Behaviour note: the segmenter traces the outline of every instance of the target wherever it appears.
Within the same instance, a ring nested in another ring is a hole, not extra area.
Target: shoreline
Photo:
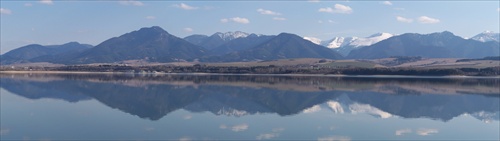
[[[142,73],[119,72],[103,72],[81,71],[0,71],[0,74],[114,74],[121,75],[125,74],[142,75],[228,75],[239,76],[237,75],[246,76],[294,76],[317,77],[342,77],[365,78],[424,78],[428,79],[437,78],[463,78],[486,79],[500,79],[500,75],[494,76],[478,76],[456,75],[431,76],[427,75],[355,75],[333,74],[272,74],[262,73],[258,74],[254,73],[246,73],[242,74],[232,73],[161,73],[163,72],[157,73],[146,73],[140,74]]]

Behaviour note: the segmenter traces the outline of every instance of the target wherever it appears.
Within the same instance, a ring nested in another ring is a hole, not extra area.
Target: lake
[[[89,140],[167,140],[287,140],[291,139],[306,140],[477,140],[500,140],[500,134],[500,82],[499,78],[386,77],[306,76],[240,75],[216,75],[194,74],[158,75],[117,74],[9,74],[1,73],[0,77],[1,115],[0,140],[66,140],[70,139]]]

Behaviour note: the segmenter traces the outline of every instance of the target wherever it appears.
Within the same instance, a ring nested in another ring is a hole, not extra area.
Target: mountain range
[[[50,58],[57,58],[61,56],[65,56],[69,54],[74,54],[83,52],[85,50],[92,48],[93,46],[86,44],[81,44],[77,42],[71,42],[61,45],[56,45],[44,46],[37,44],[33,44],[21,47],[8,52],[0,56],[0,61],[2,65],[5,64],[23,63],[32,61],[33,60],[46,60]]]
[[[493,41],[487,42],[483,42],[471,39],[465,39],[454,34],[448,31],[438,33],[424,34],[408,33],[386,39],[369,46],[354,50],[346,58],[361,58],[368,59],[385,58],[393,56],[419,56],[429,58],[478,58],[488,56],[500,56],[500,49],[499,42]]]
[[[265,35],[241,32],[241,31],[223,33],[219,32],[209,36],[205,35],[192,35],[182,38],[170,34],[159,26],[143,28],[109,39],[93,47],[89,45],[72,42],[60,45],[45,46],[34,44],[21,47],[8,52],[0,56],[1,65],[22,63],[45,62],[60,64],[114,63],[132,60],[138,60],[150,62],[182,62],[186,61],[219,62],[254,61],[299,58],[316,58],[339,59],[350,58],[361,59],[384,58],[394,56],[419,56],[433,58],[477,58],[500,55],[499,44],[499,33],[484,32],[469,39],[465,39],[447,31],[438,33],[424,34],[409,33],[398,35],[386,33],[378,33],[365,38],[355,37],[335,37],[330,40],[322,41],[312,37],[302,37],[289,33],[282,33],[278,35]]]

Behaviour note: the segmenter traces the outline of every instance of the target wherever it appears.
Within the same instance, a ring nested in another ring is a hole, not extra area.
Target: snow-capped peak
[[[365,38],[351,37],[335,37],[332,39],[321,43],[321,46],[322,45],[329,48],[334,49],[340,53],[345,56],[349,54],[351,50],[364,46],[368,46],[376,43],[394,36],[393,34],[381,32],[382,33],[376,33],[372,35]]]
[[[394,35],[387,33],[377,33],[365,38],[360,38],[349,45],[356,47],[364,46],[368,46],[376,43],[391,37]]]
[[[246,37],[250,35],[251,34],[239,31],[234,31],[236,32],[228,32],[222,33],[220,32],[214,33],[222,39],[226,41],[233,40],[233,39],[242,38]]]
[[[320,39],[313,37],[303,37],[303,39],[310,41],[313,43],[318,44],[318,45],[321,44],[321,39]]]
[[[492,41],[500,42],[500,33],[496,33],[491,31],[485,31],[481,33],[471,38],[471,39],[476,40],[481,42],[485,42]]]
[[[338,48],[344,46],[346,46],[350,44],[359,38],[357,37],[334,37],[334,38],[325,42],[322,42],[321,45],[325,46],[332,49]]]
[[[370,36],[366,38],[380,37],[392,37],[393,35],[393,34],[382,32],[381,33],[377,33],[370,35],[372,36]]]

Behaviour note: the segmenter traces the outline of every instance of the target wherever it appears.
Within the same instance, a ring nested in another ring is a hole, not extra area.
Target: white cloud
[[[394,5],[389,1],[383,1],[382,4],[387,5]]]
[[[183,31],[188,32],[193,32],[193,29],[188,27],[183,29],[185,30]],[[187,119],[190,119],[191,117],[190,115]],[[186,117],[184,118],[186,119]]]
[[[175,4],[174,6],[178,8],[180,8],[186,10],[195,10],[199,8],[200,7],[195,7],[182,3],[180,4]]]
[[[332,20],[328,20],[329,23],[336,23],[336,22]]]
[[[12,11],[8,9],[2,8],[0,8],[0,14],[4,14],[7,15],[12,14]]]
[[[333,8],[329,7],[325,8],[321,8],[317,10],[320,12],[333,13],[335,13],[349,14],[353,11],[351,7],[340,4],[335,4]]]
[[[270,15],[281,15],[281,13],[275,12],[270,10],[260,9],[262,8],[258,9],[257,8],[257,12],[261,13],[259,14]]]
[[[316,2],[314,3],[319,2],[320,2],[320,0],[307,0],[310,2]]]
[[[440,132],[437,130],[439,129],[427,129],[423,128],[425,129],[419,129],[416,131],[418,135],[425,136],[436,133]]]
[[[233,18],[228,18],[230,19],[225,18],[220,20],[222,23],[226,23],[230,21],[243,24],[248,24],[250,22],[247,18],[235,17]]]
[[[43,4],[52,5],[53,3],[53,1],[51,0],[40,0],[39,2]]]
[[[221,129],[227,129],[227,126],[223,124],[218,127]]]
[[[320,12],[322,12],[333,13],[333,9],[329,7],[325,8],[321,8],[317,10]]]
[[[154,16],[146,16],[145,18],[149,20],[153,20],[157,18]]]
[[[400,129],[395,131],[395,135],[400,136],[406,133],[410,133],[413,131],[410,129]]]
[[[409,18],[401,17],[402,16],[398,16],[397,15],[396,20],[400,22],[411,23],[413,22],[413,19]]]
[[[39,2],[43,4],[52,5],[53,3],[53,1],[51,0],[40,0]]]
[[[418,18],[418,21],[421,23],[426,24],[430,24],[439,23],[440,21],[439,19],[431,18],[426,16],[422,16]]]
[[[277,20],[281,21],[286,20],[286,18],[280,17],[274,17],[273,20]]]
[[[318,23],[321,24],[324,22],[322,20],[318,20]]]
[[[33,6],[32,5],[32,3],[25,3],[24,6],[29,7]]]
[[[233,17],[235,18],[231,18],[231,20],[238,23],[247,24],[250,22],[247,18]]]
[[[126,5],[139,6],[143,6],[144,4],[142,2],[133,0],[122,0],[118,2],[121,3],[119,4]]]
[[[500,8],[497,8],[497,11],[500,12]]]
[[[237,132],[243,131],[247,130],[249,126],[246,124],[238,124],[240,125],[236,125],[231,128],[232,131]]]

